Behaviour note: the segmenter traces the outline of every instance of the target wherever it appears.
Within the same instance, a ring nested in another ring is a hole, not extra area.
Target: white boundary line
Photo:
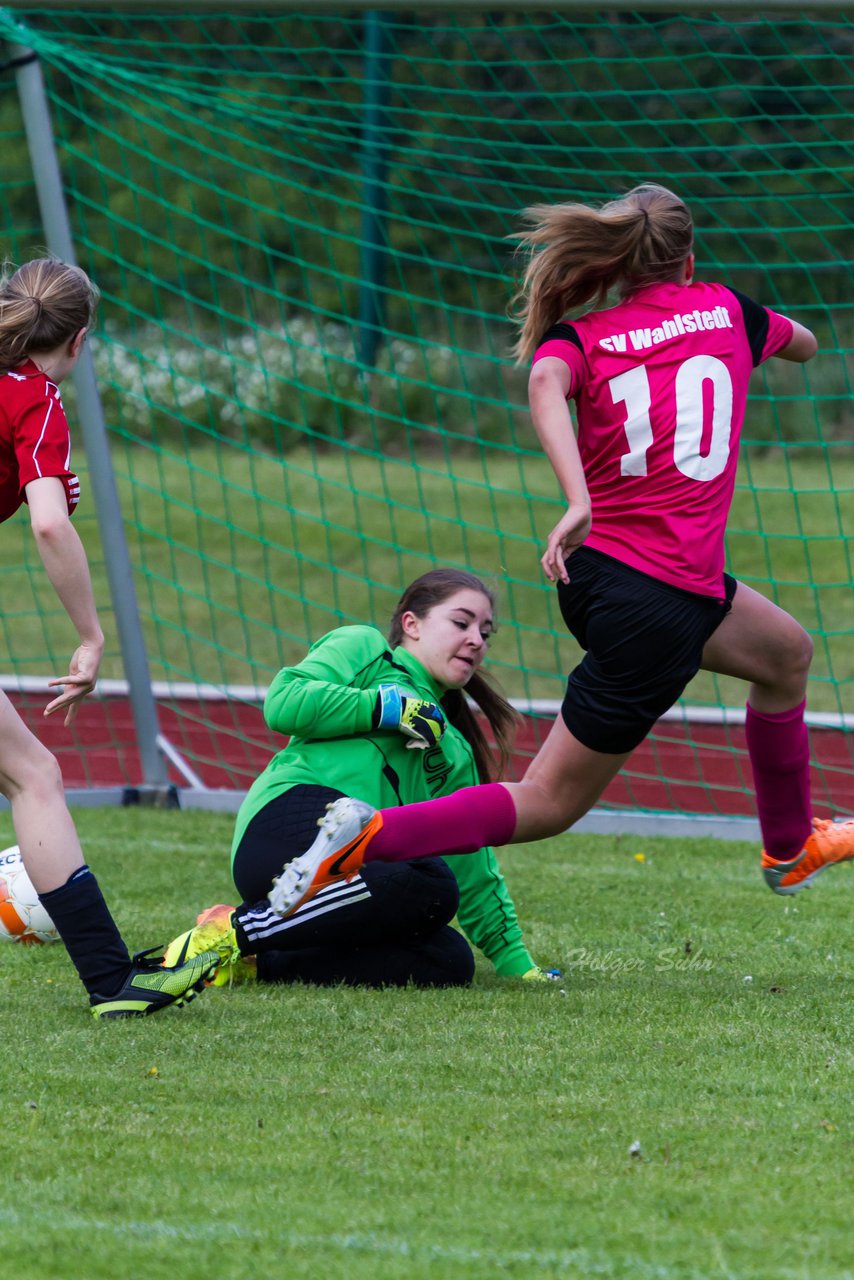
[[[160,1219],[110,1220],[67,1211],[50,1213],[47,1224],[40,1222],[34,1213],[0,1205],[0,1225],[30,1234],[83,1235],[89,1240],[94,1233],[110,1233],[119,1238],[131,1237],[145,1244],[171,1242],[195,1244],[246,1242],[274,1246],[283,1259],[283,1272],[287,1270],[285,1250],[299,1251],[310,1259],[321,1250],[339,1253],[405,1259],[413,1263],[427,1263],[440,1267],[445,1262],[468,1267],[477,1265],[479,1274],[493,1274],[511,1267],[516,1274],[552,1273],[556,1271],[568,1278],[598,1277],[602,1280],[618,1280],[628,1274],[640,1280],[666,1280],[670,1277],[694,1280],[710,1280],[709,1273],[667,1267],[637,1256],[613,1258],[604,1253],[595,1254],[585,1247],[565,1249],[524,1248],[520,1249],[480,1248],[388,1235],[370,1231],[300,1232],[276,1226],[263,1230],[228,1220],[183,1222]],[[778,1280],[799,1280],[802,1274],[781,1266],[777,1272]]]

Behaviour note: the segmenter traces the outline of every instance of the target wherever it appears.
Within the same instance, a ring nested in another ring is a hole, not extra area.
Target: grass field
[[[5,1030],[0,1058],[4,1120],[0,1232],[4,1275],[19,1280],[239,1280],[272,1276],[332,1280],[490,1280],[496,1277],[661,1280],[844,1280],[854,1274],[849,1197],[852,1141],[851,912],[854,876],[849,865],[830,871],[812,891],[786,901],[763,889],[750,845],[571,836],[505,852],[502,861],[534,955],[566,972],[562,988],[535,989],[498,979],[481,963],[471,991],[438,992],[247,988],[208,992],[190,1007],[138,1022],[96,1026],[62,948],[0,947],[0,994]],[[85,848],[131,946],[151,946],[182,930],[202,906],[232,897],[227,865],[231,820],[216,814],[81,809],[77,816]],[[0,814],[0,848],[13,841],[9,816]]]

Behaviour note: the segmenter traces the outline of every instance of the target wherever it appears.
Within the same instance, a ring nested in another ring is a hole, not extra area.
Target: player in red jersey
[[[73,723],[81,700],[95,689],[104,641],[96,610],[85,550],[69,519],[79,500],[79,482],[71,467],[69,430],[58,387],[78,361],[96,308],[98,292],[81,269],[54,259],[36,259],[0,279],[0,521],[6,521],[25,502],[28,506],[32,532],[48,577],[80,639],[66,675],[47,681],[58,692],[45,708],[45,715],[64,714],[65,725]],[[92,1013],[98,1018],[140,1015],[192,999],[220,960],[215,952],[173,969],[161,968],[161,958],[143,952],[131,959],[91,871],[84,861],[78,837],[65,798],[58,762],[25,725],[8,698],[0,690],[0,790],[10,802],[15,831],[25,866],[75,965],[89,996]]]
[[[749,683],[746,732],[763,840],[762,871],[772,890],[793,894],[833,863],[854,858],[854,823],[811,819],[808,736],[803,716],[812,642],[798,622],[757,592],[724,573],[724,530],[732,496],[751,369],[773,356],[800,363],[812,358],[818,345],[811,331],[720,283],[694,282],[693,222],[684,201],[660,185],[646,184],[598,209],[579,204],[534,207],[525,213],[531,229],[517,237],[530,254],[520,293],[518,357],[533,362],[528,389],[533,423],[566,498],[567,510],[549,534],[541,566],[557,588],[563,619],[586,653],[569,678],[561,713],[521,783],[494,783],[427,803],[376,813],[357,802],[340,801],[308,852],[287,865],[270,899],[286,915],[324,878],[404,849],[408,858],[542,838],[562,832],[586,812],[699,669],[739,677]],[[577,440],[568,404],[576,403]]]

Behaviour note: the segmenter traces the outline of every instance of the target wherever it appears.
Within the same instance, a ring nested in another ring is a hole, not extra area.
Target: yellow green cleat
[[[209,950],[195,953],[192,958],[164,968],[165,959],[157,948],[134,954],[130,973],[119,991],[109,997],[94,994],[90,997],[91,1013],[95,1018],[104,1019],[145,1016],[172,1005],[180,1006],[194,999],[212,977],[220,960],[218,953]]]

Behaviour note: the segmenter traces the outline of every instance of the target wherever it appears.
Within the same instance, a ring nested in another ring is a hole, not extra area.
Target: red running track
[[[604,805],[680,813],[755,816],[742,726],[662,721],[648,740],[637,749],[624,772],[610,785],[602,800]],[[285,740],[266,728],[259,705],[236,700],[170,699],[157,702],[161,733],[204,787],[243,792]],[[92,698],[82,705],[72,730],[55,719],[45,720],[42,714],[46,699],[30,694],[11,694],[12,699],[30,727],[60,760],[66,788],[137,786],[142,780],[130,704],[126,698]],[[812,728],[814,810],[819,817],[854,813],[854,736],[840,729]],[[512,776],[519,777],[547,731],[551,720],[525,717],[512,764]],[[170,764],[170,780],[182,788],[189,784],[186,775]]]

